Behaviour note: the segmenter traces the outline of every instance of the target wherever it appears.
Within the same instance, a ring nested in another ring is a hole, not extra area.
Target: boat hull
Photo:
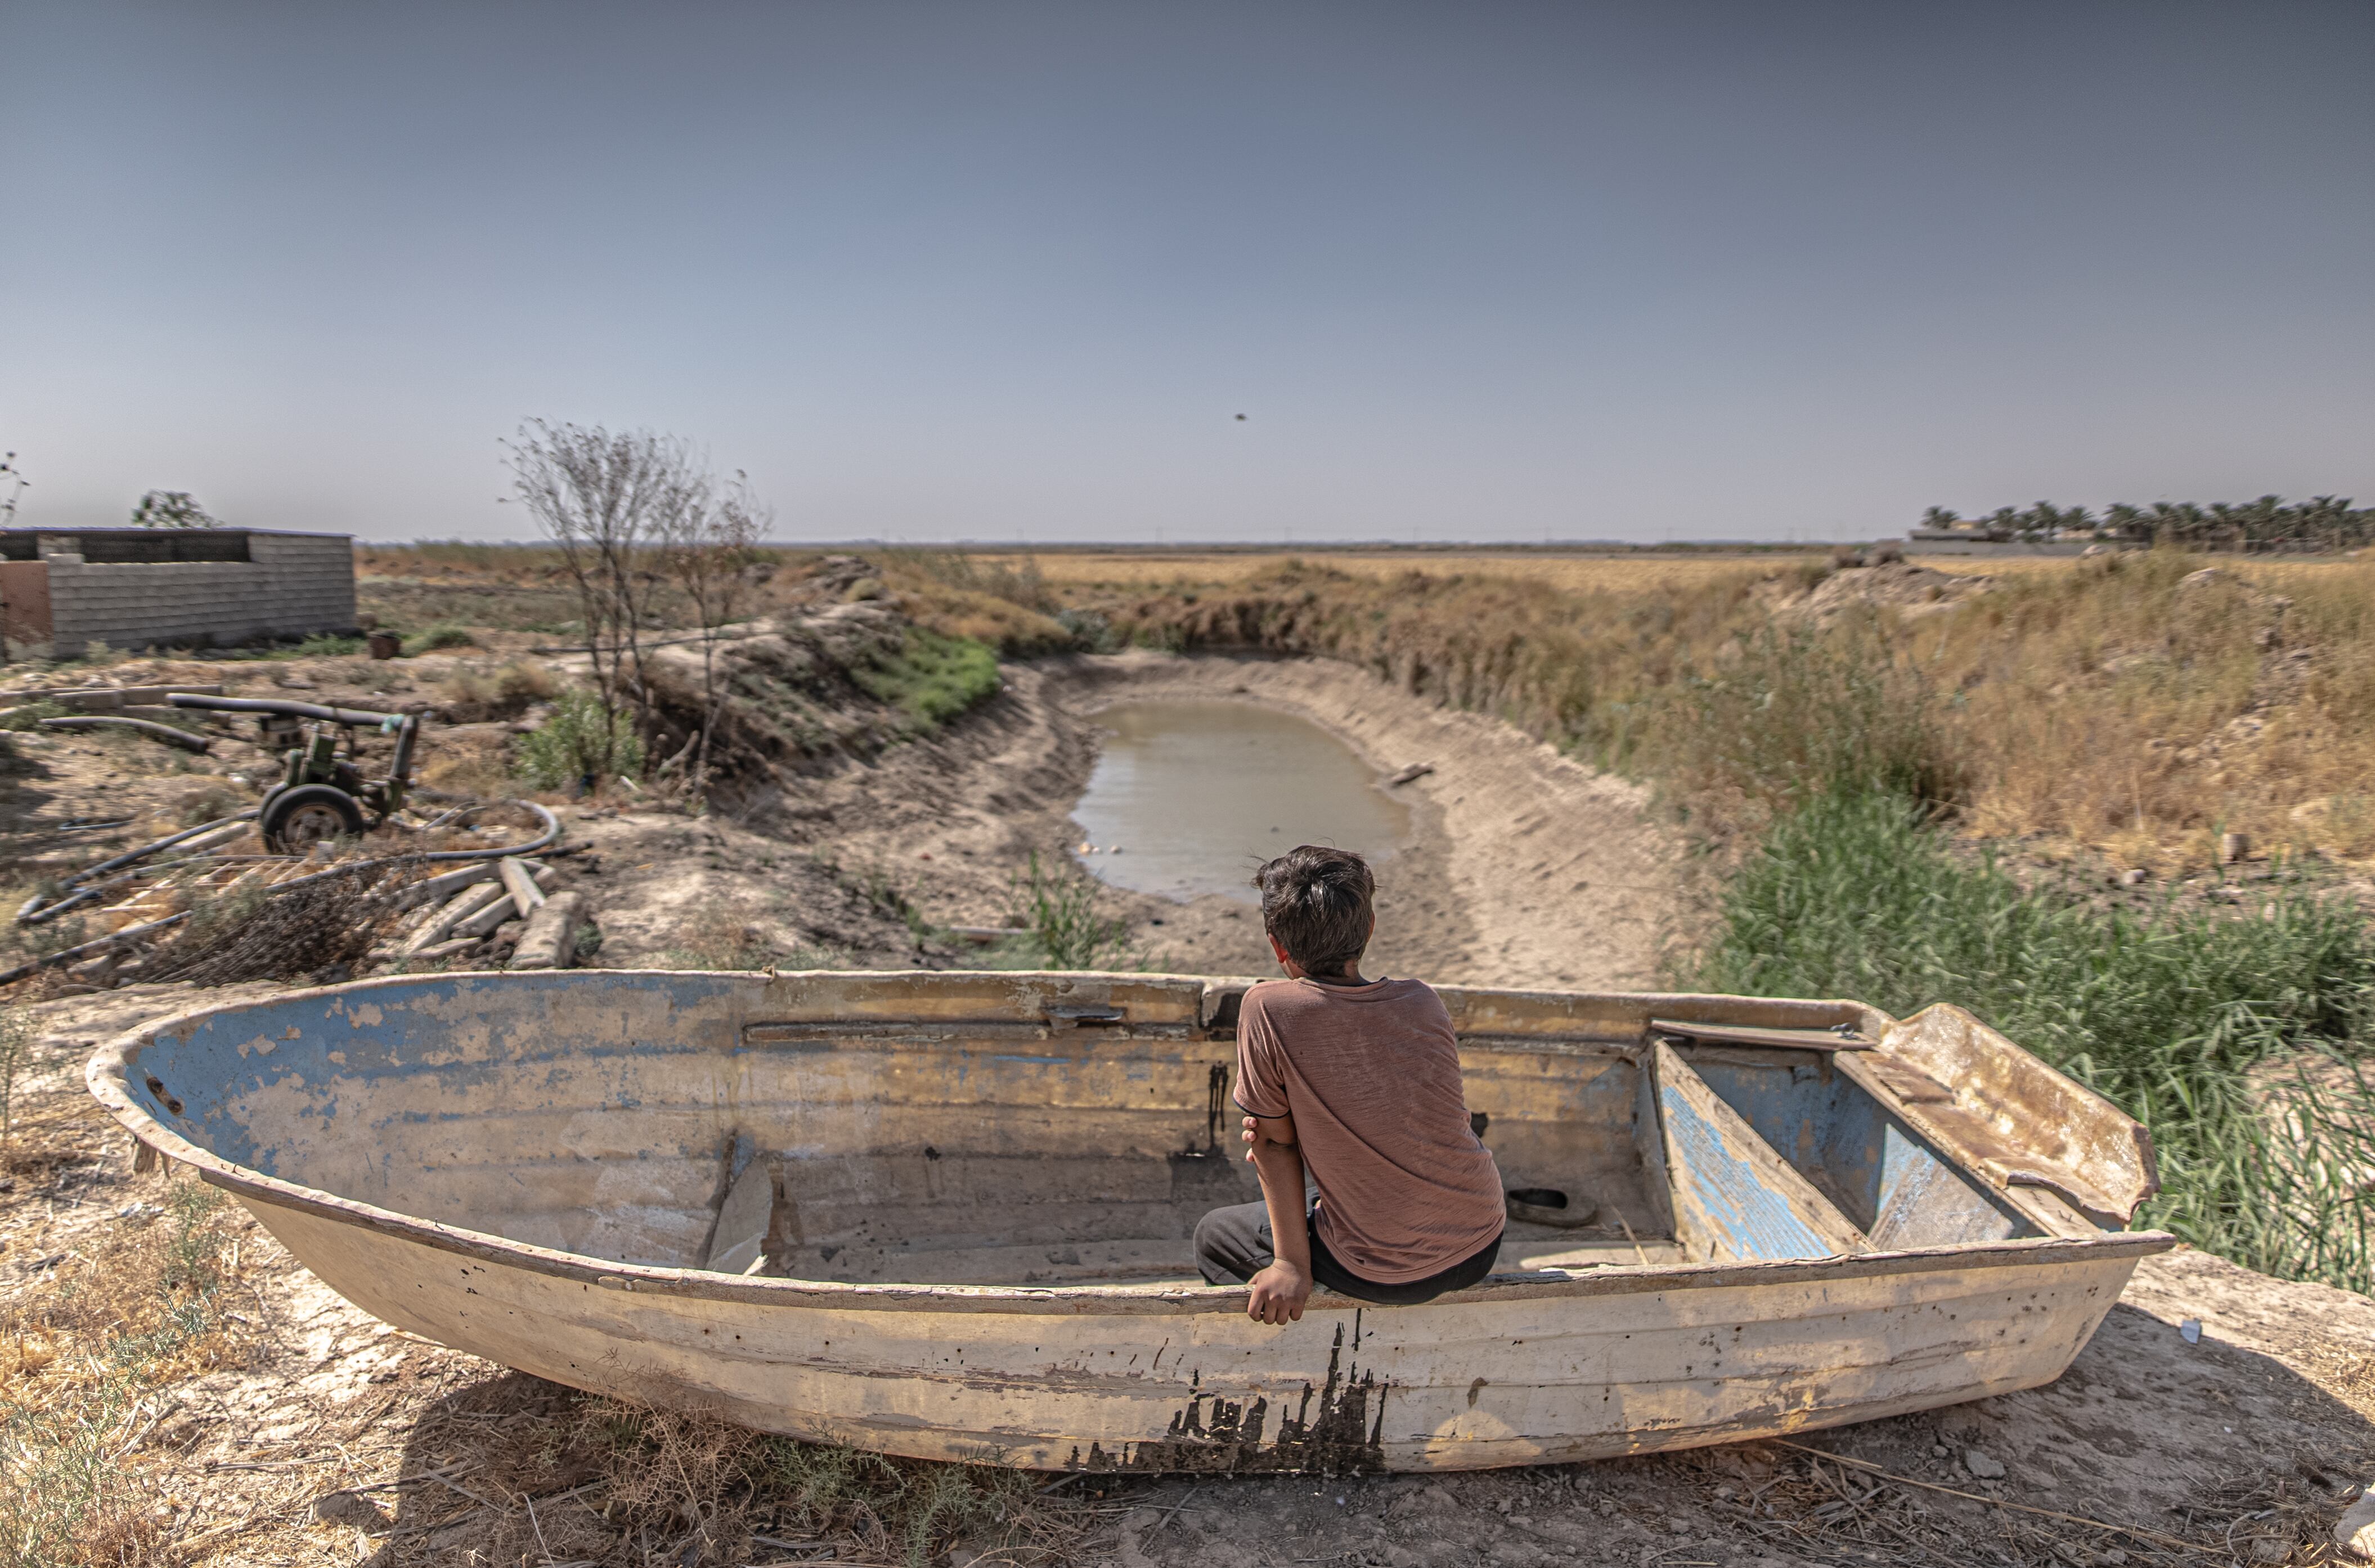
[[[986,1462],[1039,1469],[1340,1472],[1455,1470],[1592,1459],[1780,1435],[1933,1408],[2045,1385],[2063,1373],[2123,1290],[2140,1256],[2168,1245],[2150,1232],[2099,1242],[2020,1242],[1949,1253],[1728,1267],[1601,1270],[1587,1281],[1484,1286],[1416,1307],[1376,1308],[1321,1293],[1298,1324],[1266,1327],[1244,1315],[1242,1291],[1015,1300],[1010,1291],[875,1289],[835,1303],[774,1280],[725,1285],[648,1270],[588,1271],[554,1260],[475,1256],[303,1209],[250,1199],[261,1222],[332,1288],[372,1315],[413,1333],[580,1389],[721,1417],[753,1428],[926,1459]]]
[[[1218,1151],[1235,993],[1167,975],[642,974],[437,977],[361,983],[185,1014],[101,1047],[86,1074],[94,1094],[140,1139],[238,1197],[303,1265],[360,1307],[412,1333],[579,1389],[898,1455],[1049,1469],[1227,1472],[1447,1470],[1592,1459],[1802,1432],[2033,1387],[2060,1376],[2164,1233],[2119,1232],[2032,1185],[2046,1178],[2121,1221],[2150,1165],[2114,1109],[2067,1094],[2050,1121],[2101,1135],[2060,1161],[2040,1160],[1929,1076],[1916,1049],[1980,1051],[2022,1094],[2043,1067],[1962,1019],[1896,1021],[1850,1002],[1447,991],[1477,1116],[1513,1189],[1574,1184],[1598,1198],[1613,1241],[1512,1222],[1501,1275],[1423,1305],[1379,1309],[1321,1291],[1294,1325],[1251,1321],[1246,1291],[1183,1279],[1187,1231],[1211,1203],[1239,1201],[1244,1167]],[[1832,1030],[1864,1028],[1870,1065],[1768,1043],[1773,1029]],[[1743,1044],[1670,1043],[1649,1020],[1680,1016],[1765,1032]]]

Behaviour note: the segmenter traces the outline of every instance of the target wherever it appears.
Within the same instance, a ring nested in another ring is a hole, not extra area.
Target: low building
[[[97,528],[74,530],[0,529],[0,627],[9,654],[75,657],[97,643],[115,650],[137,650],[153,645],[229,646],[261,638],[351,631],[356,624],[354,557],[351,536],[223,527],[201,529]]]

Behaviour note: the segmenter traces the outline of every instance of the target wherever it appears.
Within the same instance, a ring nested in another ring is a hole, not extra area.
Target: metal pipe
[[[398,729],[394,757],[390,766],[390,779],[398,785],[408,782],[412,755],[419,726],[418,715],[407,714]]]
[[[190,751],[202,754],[211,751],[211,741],[208,737],[151,721],[129,717],[104,715],[67,715],[40,720],[42,729],[75,730],[100,728],[121,728],[133,730],[148,737]]]
[[[283,700],[227,698],[174,691],[166,698],[171,706],[224,712],[273,713],[330,722],[345,725],[380,726],[398,725],[414,716],[346,709]]]
[[[41,925],[98,895],[97,889],[82,889],[83,884],[108,872],[140,860],[159,851],[233,823],[254,820],[258,812],[251,810],[209,821],[134,848],[65,878],[61,887],[77,890],[43,908],[39,892],[27,900],[14,917],[18,925]]]

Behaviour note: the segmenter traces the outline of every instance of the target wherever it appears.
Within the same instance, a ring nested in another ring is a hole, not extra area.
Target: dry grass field
[[[1018,596],[1105,616],[1122,637],[1181,647],[1247,646],[1345,657],[1458,706],[1498,713],[1598,762],[1687,791],[1707,783],[1707,725],[1719,722],[1724,692],[1766,684],[1852,686],[1844,644],[1932,730],[1930,766],[1968,831],[2090,850],[2156,870],[2207,864],[2223,831],[2242,831],[2265,850],[2309,850],[2358,861],[2375,849],[2375,560],[2270,560],[2156,551],[2103,558],[1934,559],[1834,575],[1826,555],[1618,559],[1484,553],[1439,557],[1338,555],[979,557]],[[1820,748],[1827,718],[1820,690],[1778,711],[1764,687],[1743,723],[1799,725],[1798,749]]]
[[[1501,714],[1589,760],[1702,796],[1699,805],[1727,814],[1739,804],[1683,772],[1707,772],[1709,689],[1775,678],[1772,639],[1854,637],[1928,708],[1959,820],[1968,831],[2086,850],[2157,871],[2207,864],[2223,831],[2242,831],[2265,850],[2375,856],[2375,560],[2200,557],[2162,550],[2121,557],[1930,558],[1834,579],[1829,551],[1684,555],[1535,551],[978,551],[888,549],[870,552],[883,592],[934,631],[976,639],[1016,657],[1128,640],[1177,647],[1252,647],[1345,657],[1456,706]],[[573,610],[558,554],[538,548],[429,543],[360,550],[363,605],[408,631],[447,621],[565,633]],[[770,582],[793,583],[811,551],[767,551],[752,613],[771,608]],[[1820,701],[1791,721],[1822,729]]]
[[[1034,567],[1041,579],[1059,591],[1086,587],[1122,588],[1184,585],[1227,586],[1252,581],[1292,560],[1309,561],[1363,578],[1388,579],[1413,571],[1432,578],[1464,576],[1534,581],[1566,591],[1596,590],[1650,593],[1692,588],[1741,576],[1752,577],[1828,558],[1827,548],[1733,555],[1623,555],[1533,551],[1437,552],[1334,550],[1250,552],[1144,551],[1018,553],[977,552],[971,557],[987,568],[1022,572]]]

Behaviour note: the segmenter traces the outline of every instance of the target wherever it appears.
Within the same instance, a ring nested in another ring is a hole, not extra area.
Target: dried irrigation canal
[[[1377,867],[1391,859],[1411,835],[1411,815],[1349,747],[1309,721],[1246,703],[1134,701],[1116,704],[1097,715],[1105,735],[1096,767],[1072,816],[1087,836],[1079,853],[1096,876],[1114,886],[1179,899],[1217,892],[1254,902],[1249,875],[1261,861],[1300,843],[1316,843],[1361,853]]]
[[[2069,1373],[2050,1387],[1812,1436],[1807,1446],[1851,1456],[1838,1465],[1774,1443],[1657,1458],[1443,1478],[1128,1481],[1069,1505],[1080,1483],[1022,1510],[1033,1533],[1005,1544],[995,1508],[916,1542],[922,1552],[987,1564],[1044,1561],[1033,1540],[1072,1561],[1140,1564],[1632,1564],[2304,1562],[2375,1455],[2375,1303],[2322,1287],[2279,1285],[2193,1253],[2150,1260]],[[1646,818],[1638,790],[1585,770],[1490,719],[1444,712],[1340,664],[1127,655],[1007,666],[1005,694],[940,736],[700,819],[618,801],[568,812],[570,831],[597,846],[586,874],[609,940],[597,961],[624,966],[773,958],[825,948],[865,963],[959,965],[968,954],[929,930],[1002,918],[1022,857],[1069,854],[1089,827],[1074,816],[1098,764],[1097,733],[1140,704],[1222,703],[1317,725],[1356,758],[1359,792],[1416,762],[1436,770],[1392,791],[1410,819],[1381,874],[1380,970],[1447,981],[1572,988],[1650,986],[1682,852]],[[80,1059],[99,1039],[200,1001],[186,986],[146,986],[39,1003],[34,1013],[41,1073],[19,1113],[55,1152],[8,1174],[2,1232],[10,1305],[72,1285],[90,1313],[116,1310],[100,1283],[160,1256],[203,1256],[229,1314],[128,1401],[90,1460],[139,1475],[151,1528],[129,1561],[232,1563],[758,1563],[908,1560],[908,1540],[852,1502],[812,1510],[719,1465],[733,1439],[622,1422],[537,1381],[388,1330],[330,1294],[234,1210],[190,1220],[186,1175],[134,1173],[128,1141],[95,1114],[78,1082]],[[1236,889],[1212,888],[1181,902],[1123,887],[1111,894],[1152,968],[1259,974],[1267,958]],[[15,1409],[60,1414],[59,1391],[115,1385],[58,1375],[67,1327],[13,1316],[0,1364]],[[868,891],[887,885],[917,914],[922,936]],[[690,951],[724,917],[736,952]]]

